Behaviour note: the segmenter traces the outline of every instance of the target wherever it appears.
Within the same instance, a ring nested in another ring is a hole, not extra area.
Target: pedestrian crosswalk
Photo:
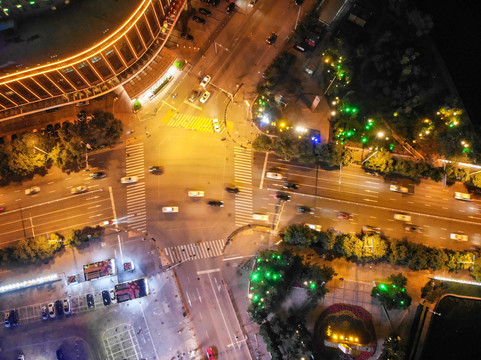
[[[192,130],[208,132],[214,132],[213,122],[211,118],[200,116],[195,115],[183,114],[171,112],[170,116],[166,117],[166,122],[167,126],[176,127],[180,127]],[[224,124],[219,120],[220,132],[224,132]]]
[[[126,185],[127,191],[127,215],[126,220],[128,228],[134,230],[142,232],[146,232],[146,208],[145,187],[145,183],[143,180],[145,177],[144,152],[143,142],[131,144],[126,146],[126,176],[137,176],[140,180],[135,183]]]
[[[252,214],[253,210],[252,203],[252,149],[235,146],[234,149],[234,173],[235,185],[240,189],[239,193],[235,195],[235,226],[241,226],[252,223]]]
[[[196,243],[176,246],[165,248],[164,251],[171,261],[172,265],[180,262],[185,261],[221,256],[225,245],[225,239],[219,239],[217,240],[205,241],[201,241]]]

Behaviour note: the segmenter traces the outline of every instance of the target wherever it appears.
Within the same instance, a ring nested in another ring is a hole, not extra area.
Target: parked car
[[[297,207],[297,211],[300,213],[305,214],[314,214],[314,209],[308,206],[302,205],[301,205]]]
[[[223,201],[219,201],[211,200],[212,201],[208,201],[208,205],[211,206],[220,207],[224,207],[224,203]]]
[[[272,45],[276,42],[278,35],[273,32],[266,40],[266,42],[268,45]]]
[[[41,311],[41,316],[43,320],[48,320],[49,316],[47,306],[43,305],[45,306],[42,306]]]
[[[208,83],[210,82],[211,78],[209,75],[205,75],[200,84],[200,86],[205,88]]]
[[[109,292],[110,291],[104,290],[102,292],[102,297],[104,306],[107,306],[111,304],[111,300]]]
[[[290,195],[286,193],[281,191],[277,191],[275,194],[275,198],[279,200],[286,201],[290,201],[291,196]]]
[[[234,2],[232,2],[230,3],[229,4],[227,8],[226,11],[227,14],[231,14],[235,9],[236,6]]]
[[[136,183],[138,181],[138,177],[136,176],[129,176],[121,178],[121,183],[124,184]]]
[[[71,308],[69,299],[64,299],[63,302],[63,310],[65,314],[66,315],[70,315],[71,313]]]
[[[57,300],[56,302],[55,300],[55,311],[58,316],[62,316],[63,314],[63,304],[61,300]]]
[[[191,35],[186,33],[181,33],[181,38],[189,41],[193,41],[194,39],[195,38]]]
[[[24,354],[20,354],[17,356],[17,360],[25,360],[25,358]]]
[[[226,189],[225,189],[228,193],[232,193],[236,194],[239,193],[240,190],[236,187],[226,187]]]
[[[215,118],[212,120],[213,124],[214,132],[215,132],[219,133],[221,129],[220,128],[219,122],[217,118]]]
[[[0,212],[3,212],[5,210],[5,206],[0,204]]]
[[[210,92],[206,90],[201,97],[200,100],[201,103],[205,103],[209,98],[210,96]]]
[[[38,193],[40,191],[40,187],[36,186],[33,186],[33,187],[26,189],[25,192],[26,195],[32,195]]]
[[[205,24],[205,19],[202,18],[197,16],[193,16],[193,21],[201,24]]]
[[[84,185],[80,186],[74,187],[71,189],[71,194],[78,194],[83,193],[88,191],[88,190],[87,186],[83,186]]]
[[[93,179],[101,179],[106,177],[107,176],[106,172],[102,171],[98,171],[100,172],[95,172],[90,175],[90,178]]]
[[[9,314],[11,313],[8,311],[7,310],[4,314],[4,323],[5,327],[11,327],[10,318]]]
[[[188,196],[191,197],[204,197],[204,191],[188,191]]]
[[[111,289],[109,293],[110,293],[110,298],[112,303],[116,303],[117,301],[116,295],[115,294],[115,290],[113,289]]]
[[[254,6],[257,2],[257,0],[251,0],[249,4],[249,7],[254,7]]]
[[[211,16],[211,11],[208,10],[204,8],[199,8],[199,13],[206,16]]]
[[[175,206],[165,206],[167,207],[163,207],[162,210],[163,213],[175,213],[179,212],[179,207]]]
[[[49,303],[48,305],[48,309],[49,317],[51,318],[55,318],[56,316],[54,303]]]
[[[16,309],[12,309],[10,312],[9,316],[9,320],[12,326],[18,326],[19,324],[19,319],[18,310]]]
[[[153,174],[162,174],[163,172],[163,168],[159,166],[150,166],[149,168],[149,172],[151,172]]]
[[[194,102],[200,95],[200,91],[196,90],[193,90],[190,95],[188,99],[190,102]]]
[[[86,297],[88,308],[93,308],[95,304],[94,297],[92,294],[87,294]]]

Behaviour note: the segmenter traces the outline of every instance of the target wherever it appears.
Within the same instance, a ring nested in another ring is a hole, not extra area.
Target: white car
[[[125,177],[121,178],[121,183],[123,184],[136,183],[138,181],[138,177],[136,176],[127,176],[129,177]]]
[[[381,233],[381,229],[378,227],[376,227],[368,225],[364,225],[362,229],[364,233],[371,234],[369,233],[373,233],[380,234]]]
[[[204,197],[204,191],[189,191],[188,194],[189,197]]]
[[[40,187],[36,186],[34,186],[30,188],[25,190],[25,194],[28,195],[32,195],[38,193],[40,191]]]
[[[212,120],[214,131],[218,133],[220,132],[220,127],[219,122],[217,118],[215,118]]]
[[[455,199],[466,201],[471,201],[471,195],[467,193],[457,192],[455,192]]]
[[[49,303],[48,306],[48,311],[50,318],[55,318],[56,316],[54,303]]]
[[[175,213],[179,212],[179,207],[175,206],[165,206],[167,207],[163,207],[162,210],[163,213]]]
[[[49,315],[48,314],[47,306],[43,305],[45,306],[42,306],[41,311],[41,316],[43,320],[48,320]]]
[[[73,187],[71,190],[71,194],[78,194],[83,193],[89,190],[88,189],[86,186],[76,186],[78,187]]]
[[[210,92],[206,90],[203,94],[201,98],[200,97],[200,102],[203,103],[204,103],[208,100],[210,96]]]
[[[406,187],[395,185],[390,185],[390,191],[405,193],[409,193],[409,189]]]
[[[265,222],[269,221],[269,216],[266,214],[254,213],[252,219],[253,217],[253,220],[267,221]]]
[[[201,86],[205,88],[208,83],[210,82],[211,78],[209,75],[206,75],[201,82],[200,85]]]
[[[267,172],[266,174],[266,178],[279,180],[283,178],[282,174],[275,172]]]
[[[451,239],[461,241],[468,241],[468,236],[462,233],[451,233],[450,236]]]
[[[406,214],[399,213],[395,213],[397,214],[394,214],[394,219],[402,221],[409,222],[411,221],[411,216]]]
[[[304,225],[315,231],[320,232],[321,232],[322,228],[322,226],[321,225],[309,224],[307,223]]]
[[[19,356],[18,354],[17,360],[25,360],[25,358],[24,354],[20,354]]]

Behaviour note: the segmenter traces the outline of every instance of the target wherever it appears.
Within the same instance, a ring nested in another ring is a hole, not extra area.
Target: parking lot
[[[0,330],[0,359],[13,359],[20,353],[25,354],[25,358],[38,360],[55,359],[57,350],[61,349],[67,359],[112,359],[170,359],[175,356],[197,348],[191,332],[181,330],[193,327],[184,312],[176,284],[171,272],[160,272],[160,264],[148,242],[144,242],[137,238],[129,238],[123,232],[123,256],[132,260],[138,265],[133,272],[124,272],[117,261],[118,274],[91,281],[84,281],[82,271],[83,264],[115,257],[118,252],[116,236],[107,237],[83,250],[70,253],[66,252],[50,264],[36,265],[15,271],[3,270],[0,274],[0,279],[2,286],[14,279],[20,281],[35,274],[40,277],[53,272],[60,273],[60,280],[29,288],[0,294],[0,316],[14,308],[18,310],[20,325],[7,328],[2,326]],[[117,283],[142,278],[147,277],[150,294],[142,298],[104,306],[102,298],[102,290],[112,290]],[[71,306],[71,314],[43,320],[41,315],[42,305],[69,298]],[[80,275],[80,283],[67,285],[66,276],[76,273]],[[89,309],[86,294],[93,294],[95,305]]]

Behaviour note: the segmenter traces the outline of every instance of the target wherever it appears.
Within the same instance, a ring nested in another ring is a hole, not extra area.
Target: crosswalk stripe
[[[206,258],[221,256],[225,243],[225,239],[220,239],[216,240],[206,241],[201,241],[198,245],[194,244],[179,245],[170,247],[164,249],[165,254],[169,257],[172,263],[174,264],[181,261],[187,261]]]
[[[213,123],[211,118],[201,116],[186,114],[181,114],[177,113],[169,119],[166,124],[167,126],[176,127],[180,127],[193,130],[209,132],[214,132]],[[220,128],[222,133],[224,129],[224,124],[219,123]]]
[[[144,232],[146,231],[146,201],[145,182],[142,181],[126,186],[127,202],[127,214],[129,217],[127,221],[128,227],[131,229]],[[137,176],[141,180],[145,178],[144,149],[144,143],[135,143],[126,146],[126,176]]]
[[[240,190],[239,194],[235,194],[235,222],[236,226],[246,225],[252,222],[252,213],[253,209],[252,202],[252,150],[239,147],[234,147],[234,172],[235,184]]]

